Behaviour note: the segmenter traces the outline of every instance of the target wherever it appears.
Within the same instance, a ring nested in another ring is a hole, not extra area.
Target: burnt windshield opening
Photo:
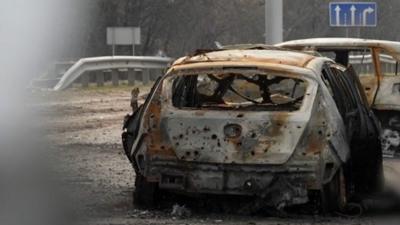
[[[247,110],[288,111],[300,110],[304,97],[306,88],[306,82],[300,79],[268,74],[251,73],[247,74],[229,72],[219,73],[210,73],[175,76],[172,83],[172,103],[174,107],[180,108],[203,109]]]

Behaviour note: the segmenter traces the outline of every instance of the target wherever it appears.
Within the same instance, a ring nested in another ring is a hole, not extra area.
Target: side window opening
[[[344,65],[348,65],[349,63],[350,52],[345,50],[341,51],[335,51],[335,61],[340,64]]]
[[[392,56],[387,52],[383,50],[382,49],[379,53],[380,66],[382,74],[385,76],[399,76],[399,70],[400,70],[398,61]]]
[[[321,54],[326,57],[330,58],[336,62],[343,65],[343,66],[347,67],[351,65],[359,76],[375,76],[375,71],[373,59],[372,52],[370,48],[363,48],[359,49],[355,49],[337,50],[321,50]]]
[[[372,53],[371,49],[367,48],[358,50],[350,51],[349,54],[349,65],[352,65],[354,69],[360,77],[361,76],[375,76],[375,73],[373,60]]]

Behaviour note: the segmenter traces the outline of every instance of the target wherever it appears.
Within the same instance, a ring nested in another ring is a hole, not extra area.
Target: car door
[[[377,50],[368,47],[354,48],[349,47],[331,48],[320,47],[316,50],[322,54],[322,55],[332,59],[336,62],[341,64],[346,67],[351,65],[357,74],[361,83],[369,104],[371,106],[376,98],[377,92],[379,88],[379,74],[377,70],[379,67],[379,56]]]
[[[339,69],[339,65],[333,64],[327,64],[323,72],[323,77],[326,84],[330,87],[334,100],[339,111],[345,124],[348,137],[350,141],[356,129],[357,130],[355,121],[356,111],[357,110],[356,105],[356,100],[353,93],[349,90],[352,90],[347,86],[348,84],[344,81],[342,75],[343,71]]]
[[[368,105],[365,104],[365,97],[362,89],[360,89],[358,78],[354,70],[350,67],[346,69],[336,64],[328,64],[325,69],[324,76],[324,80],[331,88],[335,102],[345,122],[350,144],[351,154],[351,168],[348,172],[354,183],[356,190],[363,193],[374,191],[380,188],[382,175],[382,152],[380,148],[379,133],[379,129],[376,121]],[[369,179],[372,173],[376,179]]]
[[[160,76],[155,82],[148,95],[144,103],[130,115],[127,115],[124,119],[123,125],[122,142],[125,153],[129,160],[132,162],[134,161],[133,154],[134,148],[133,150],[133,145],[137,142],[140,137],[141,139],[140,131],[142,119],[146,109],[150,103],[151,100],[155,93],[157,88],[161,82],[162,78]]]

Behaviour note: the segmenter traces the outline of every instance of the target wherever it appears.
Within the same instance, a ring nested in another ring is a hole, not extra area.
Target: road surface
[[[130,110],[130,87],[105,87],[82,90],[68,90],[63,92],[35,93],[41,98],[33,105],[38,108],[45,120],[43,127],[51,149],[60,162],[57,167],[58,174],[66,184],[64,188],[68,193],[70,207],[79,220],[81,224],[188,224],[288,224],[396,224],[397,219],[373,214],[355,218],[335,217],[326,217],[310,215],[289,215],[285,218],[272,217],[264,215],[248,216],[214,212],[207,209],[190,209],[191,215],[185,218],[178,217],[171,215],[172,208],[168,207],[150,211],[135,209],[132,198],[135,175],[131,166],[124,155],[120,137],[123,118]],[[391,172],[391,182],[395,183],[399,181],[400,163],[394,159],[385,163],[385,169]]]

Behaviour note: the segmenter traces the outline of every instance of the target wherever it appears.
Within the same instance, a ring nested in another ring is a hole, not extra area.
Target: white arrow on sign
[[[340,13],[341,9],[338,4],[335,9],[336,15],[336,25],[339,26],[340,24]]]
[[[350,9],[351,13],[351,25],[354,26],[355,26],[355,16],[356,8],[353,4]]]
[[[370,14],[374,12],[374,9],[370,7],[369,7],[363,11],[363,26],[366,26],[367,24],[367,14]]]

